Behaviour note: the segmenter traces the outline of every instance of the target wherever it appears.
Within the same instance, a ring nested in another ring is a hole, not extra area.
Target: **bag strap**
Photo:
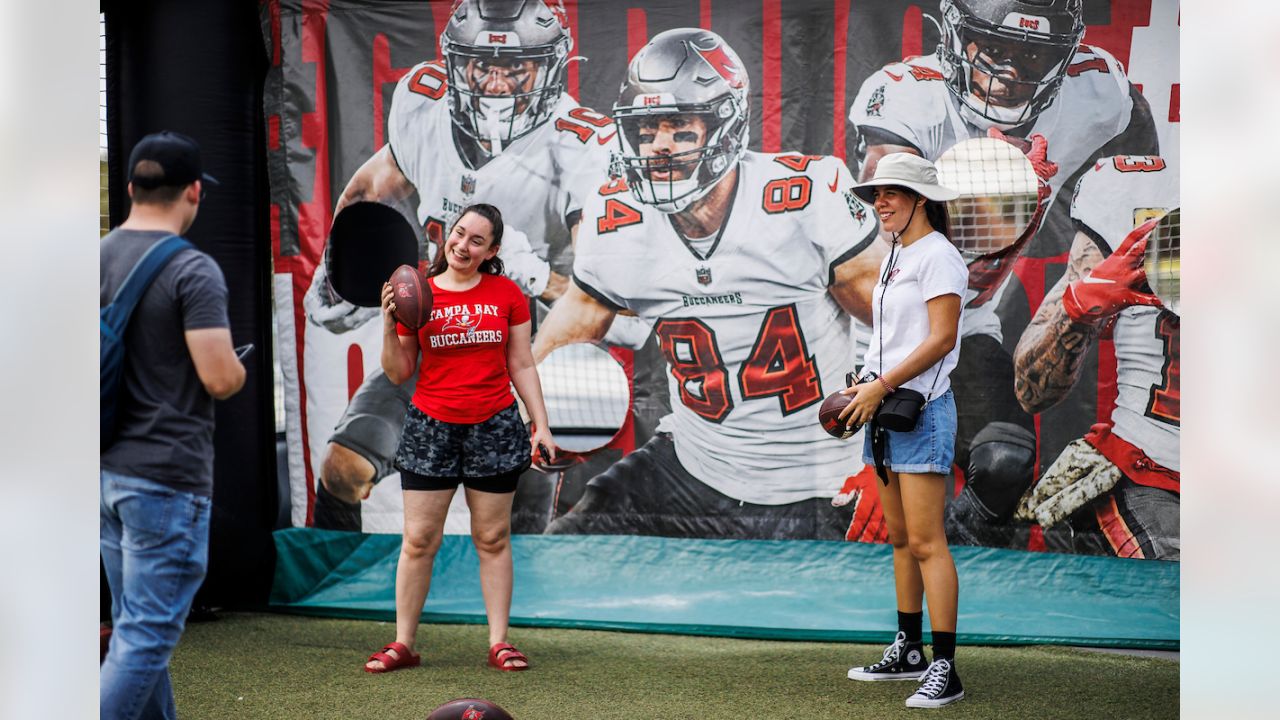
[[[868,432],[871,433],[872,453],[875,470],[877,475],[885,486],[889,486],[889,480],[887,474],[885,463],[885,454],[886,444],[885,430],[878,425],[874,420],[868,426]]]
[[[131,270],[112,299],[111,305],[121,304],[130,312],[160,272],[178,252],[193,247],[189,242],[176,235],[169,235],[149,248]]]

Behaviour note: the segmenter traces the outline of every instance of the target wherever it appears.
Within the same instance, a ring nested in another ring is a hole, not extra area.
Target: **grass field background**
[[[906,709],[903,702],[916,686],[908,682],[859,683],[844,678],[848,666],[878,660],[882,646],[832,643],[749,640],[556,629],[515,628],[510,639],[529,655],[534,668],[524,673],[502,673],[485,666],[487,629],[477,625],[423,625],[418,635],[424,666],[381,675],[363,673],[363,659],[395,637],[392,623],[229,612],[213,622],[190,624],[172,660],[172,674],[179,712],[184,719],[421,719],[438,704],[457,697],[485,697],[505,707],[518,720],[640,720],[678,718],[826,719],[917,717],[930,711]],[[936,712],[950,718],[1173,718],[1179,711],[1179,662],[1167,659],[1109,654],[1052,646],[1002,647],[959,647],[956,661],[966,688],[965,700]]]

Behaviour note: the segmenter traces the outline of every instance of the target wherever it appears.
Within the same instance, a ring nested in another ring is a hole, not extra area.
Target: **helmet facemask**
[[[449,102],[453,121],[462,133],[477,141],[492,155],[497,155],[513,142],[535,130],[551,117],[564,87],[564,69],[567,63],[568,44],[511,48],[465,46],[442,39],[442,50],[446,60]],[[491,73],[496,74],[513,87],[511,92],[488,94],[483,86]]]
[[[1032,121],[1052,104],[1066,75],[1067,68],[1083,36],[1084,26],[1078,23],[1069,33],[1037,33],[988,22],[962,12],[954,2],[943,2],[943,36],[938,51],[944,78],[951,92],[961,103],[965,119],[980,127],[996,127],[1006,130]]]
[[[706,195],[730,170],[742,156],[746,146],[746,110],[736,106],[737,98],[725,96],[715,103],[691,105],[660,105],[637,108],[614,106],[621,153],[613,158],[612,174],[625,178],[636,199],[665,213],[679,212]],[[642,128],[646,123],[673,116],[678,117],[696,116],[705,123],[706,131],[704,142],[698,147],[680,152],[644,155],[640,151]]]

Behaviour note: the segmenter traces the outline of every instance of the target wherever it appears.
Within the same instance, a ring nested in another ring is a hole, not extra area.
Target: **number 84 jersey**
[[[673,411],[671,430],[678,458],[687,471],[721,493],[746,502],[776,505],[829,495],[861,467],[857,449],[824,433],[815,415],[825,395],[843,387],[844,372],[853,369],[851,319],[829,293],[835,267],[861,253],[876,239],[877,223],[872,210],[851,194],[852,177],[842,161],[834,157],[746,153],[738,165],[738,184],[718,237],[691,243],[674,230],[669,216],[636,200],[621,179],[610,180],[588,199],[577,243],[574,280],[587,293],[612,310],[631,310],[653,326],[668,365]]]

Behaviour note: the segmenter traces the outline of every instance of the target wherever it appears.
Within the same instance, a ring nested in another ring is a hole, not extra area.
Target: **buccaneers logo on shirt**
[[[481,316],[477,314],[467,314],[463,314],[455,315],[447,319],[442,329],[445,332],[464,332],[469,335],[475,333],[479,326],[481,321]]]

